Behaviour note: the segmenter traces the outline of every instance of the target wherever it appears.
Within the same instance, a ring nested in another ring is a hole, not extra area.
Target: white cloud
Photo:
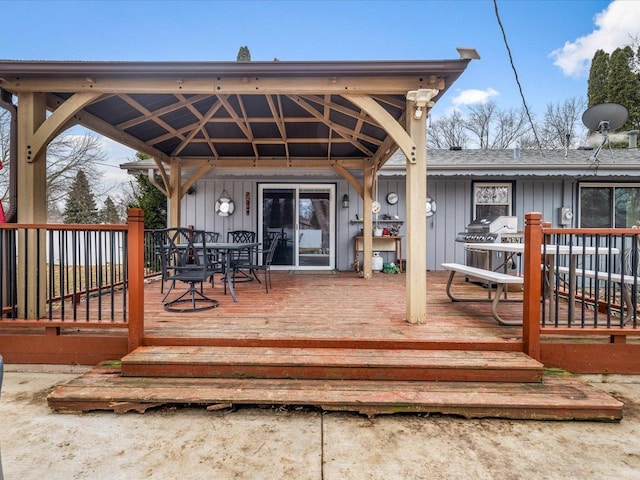
[[[564,46],[551,52],[550,57],[555,59],[554,64],[560,68],[565,75],[578,77],[584,75],[588,72],[590,62],[596,50],[601,49],[610,54],[616,48],[630,44],[640,33],[640,2],[628,0],[615,0],[604,10],[595,16],[594,21],[597,28],[591,33],[579,38],[572,42],[566,42]]]
[[[479,104],[486,103],[490,98],[498,95],[498,92],[490,87],[485,90],[474,89],[462,90],[454,97],[452,101],[453,105],[457,107],[463,105]]]
[[[106,137],[100,136],[98,138],[100,142],[106,158],[110,162],[117,163],[117,164],[130,162],[135,160],[135,155],[136,151]]]

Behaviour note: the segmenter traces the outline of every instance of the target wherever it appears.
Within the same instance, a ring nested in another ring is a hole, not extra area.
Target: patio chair
[[[153,231],[154,244],[161,260],[162,278],[172,282],[162,300],[166,311],[181,312],[207,310],[218,306],[218,301],[205,296],[202,291],[203,284],[216,272],[207,260],[207,251],[204,239],[204,232],[186,228],[170,228]],[[178,297],[164,304],[170,292],[174,289],[176,282],[183,282],[189,285],[188,289]],[[189,307],[181,307],[185,303],[189,303]]]
[[[254,278],[259,281],[257,277],[253,272],[253,267],[256,263],[255,259],[257,248],[253,247],[244,249],[236,250],[232,252],[230,267],[232,270],[232,281],[237,282],[249,281]],[[227,232],[227,241],[230,243],[255,243],[257,237],[255,232],[243,230]],[[236,274],[243,275],[241,280],[236,279]]]
[[[203,241],[207,243],[215,243],[219,241],[220,234],[218,232],[206,231],[198,231],[194,236],[194,240],[199,242]]]
[[[203,259],[208,262],[210,269],[215,273],[224,273],[223,264],[223,259],[219,251],[208,248]],[[220,242],[219,241],[220,234],[218,232],[206,231],[197,231],[194,235],[194,242],[200,243],[203,241],[207,244]],[[210,278],[211,285],[214,286],[214,274]]]
[[[267,249],[258,249],[258,254],[257,258],[263,258],[262,264],[249,265],[250,270],[258,282],[260,282],[257,276],[256,271],[264,271],[264,280],[266,292],[268,295],[271,281],[270,269],[275,251],[276,251],[281,234],[277,232],[273,237]]]

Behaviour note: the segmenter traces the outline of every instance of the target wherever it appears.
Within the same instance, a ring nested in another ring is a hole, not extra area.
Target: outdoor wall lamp
[[[349,198],[348,194],[344,194],[342,200],[342,208],[349,208]]]
[[[417,121],[423,116],[423,107],[431,107],[435,104],[432,100],[440,91],[436,89],[420,89],[418,90],[413,90],[408,92],[406,97],[409,101],[413,102],[415,109],[413,116]]]

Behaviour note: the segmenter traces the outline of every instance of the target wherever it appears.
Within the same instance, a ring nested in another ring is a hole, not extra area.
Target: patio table
[[[557,255],[570,255],[569,270],[569,298],[572,298],[576,291],[576,279],[577,257],[587,255],[600,255],[619,254],[619,249],[611,247],[595,247],[575,245],[561,245],[547,244],[541,246],[541,253],[546,256],[553,257]],[[523,254],[525,249],[524,243],[465,243],[465,249],[473,249],[504,252],[509,255],[505,262],[516,254]],[[550,285],[551,280],[555,275],[555,261],[550,261],[548,269],[548,284]],[[575,318],[575,303],[570,301],[569,304],[569,319],[572,323]],[[553,297],[549,292],[550,310],[550,315],[554,315],[553,301]]]
[[[217,254],[221,254],[223,259],[223,275],[224,281],[228,287],[234,302],[238,301],[235,293],[232,268],[230,268],[231,262],[231,254],[240,250],[256,248],[261,244],[257,242],[245,243],[223,242],[208,242],[204,244],[207,251],[207,258],[212,255]]]

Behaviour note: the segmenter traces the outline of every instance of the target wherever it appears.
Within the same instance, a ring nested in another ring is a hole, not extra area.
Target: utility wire
[[[530,124],[537,144],[540,151],[542,151],[542,146],[537,134],[536,129],[531,117],[525,98],[523,91],[513,59],[504,28],[499,15],[497,0],[493,0],[496,18],[501,31],[512,69],[514,73],[516,82],[518,86],[519,91],[526,114]]]

